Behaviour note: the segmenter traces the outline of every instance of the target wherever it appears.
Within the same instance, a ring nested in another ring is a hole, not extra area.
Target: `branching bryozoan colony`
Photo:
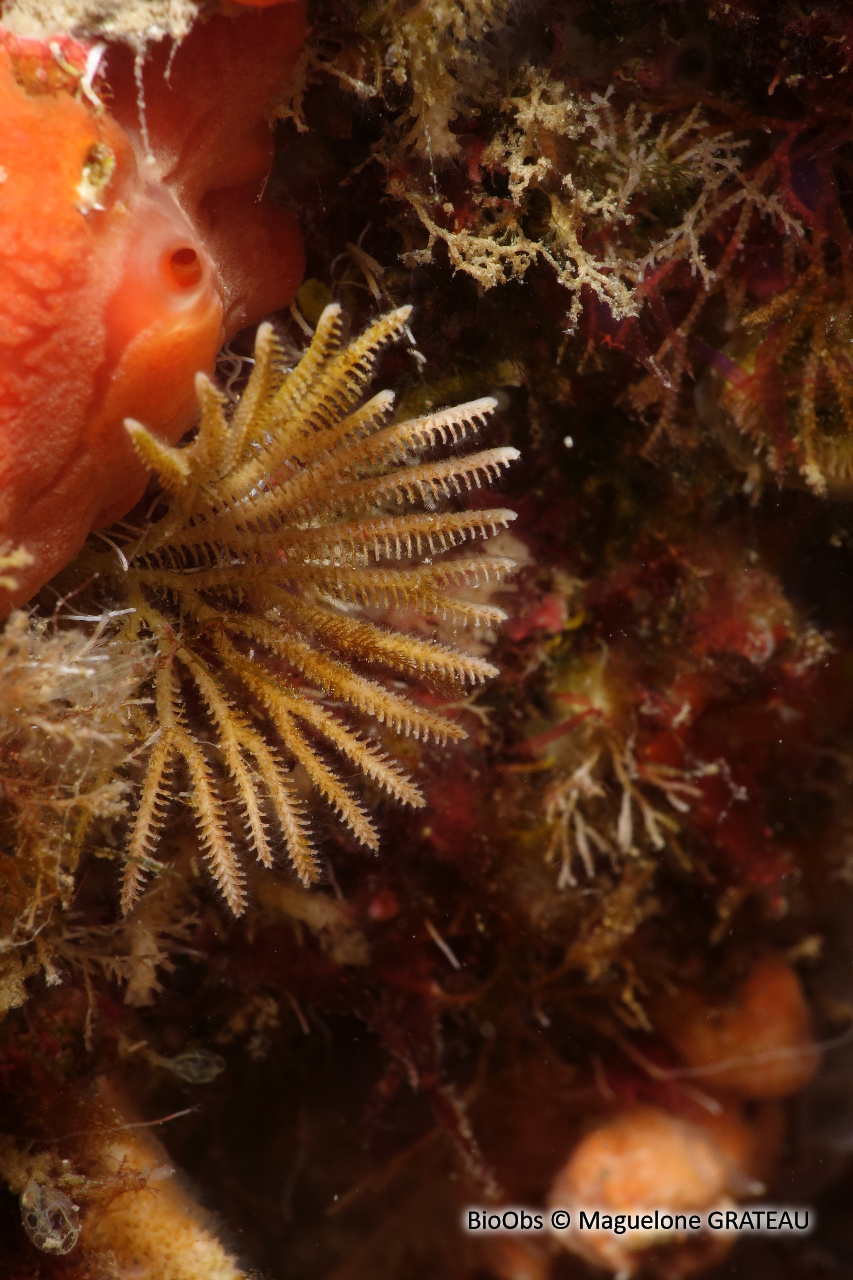
[[[403,734],[442,741],[464,737],[460,725],[382,682],[373,673],[475,684],[497,673],[489,662],[437,642],[391,629],[377,614],[401,608],[466,628],[492,626],[505,615],[497,606],[458,598],[446,590],[496,580],[513,567],[506,558],[446,553],[467,541],[491,535],[515,518],[511,510],[453,510],[452,498],[497,476],[518,453],[508,446],[435,460],[426,456],[437,445],[456,444],[479,429],[496,405],[489,397],[404,422],[390,422],[394,396],[385,391],[360,404],[379,352],[404,333],[409,307],[382,316],[348,346],[342,346],[340,307],[329,306],[301,363],[289,370],[270,324],[258,330],[254,369],[242,398],[234,409],[206,377],[197,378],[202,420],[193,441],[182,449],[164,445],[138,423],[127,423],[136,448],[166,491],[158,519],[125,547],[126,636],[151,640],[160,658],[142,731],[151,742],[127,854],[121,905],[130,910],[154,861],[167,812],[177,792],[191,805],[210,869],[232,911],[241,913],[247,898],[237,849],[244,843],[269,867],[281,837],[298,876],[309,883],[318,873],[303,795],[311,784],[364,846],[377,848],[376,826],[341,775],[340,760],[400,802],[422,806],[419,790],[365,726],[352,725],[340,712],[374,719]],[[98,572],[116,590],[115,561],[99,557]]]

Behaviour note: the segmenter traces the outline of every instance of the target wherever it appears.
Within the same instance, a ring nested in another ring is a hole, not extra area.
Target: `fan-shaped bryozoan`
[[[154,523],[124,547],[127,637],[146,638],[160,651],[151,704],[141,728],[150,746],[127,855],[122,902],[127,911],[139,894],[175,792],[192,807],[210,870],[235,914],[245,907],[244,876],[237,853],[243,843],[268,867],[282,843],[304,883],[318,874],[304,798],[307,780],[363,845],[375,850],[378,836],[368,813],[341,776],[341,764],[407,805],[424,804],[416,785],[355,719],[372,718],[403,734],[445,740],[465,737],[460,725],[381,682],[374,673],[475,684],[497,673],[491,663],[430,639],[393,630],[376,616],[383,610],[404,608],[462,626],[492,626],[505,616],[495,605],[467,601],[447,588],[474,587],[504,575],[513,565],[507,558],[442,553],[503,528],[515,517],[510,510],[454,510],[453,497],[496,476],[518,453],[507,446],[435,460],[424,456],[440,444],[454,445],[478,429],[496,405],[489,397],[402,423],[390,421],[394,396],[383,391],[362,404],[362,394],[381,350],[404,331],[410,308],[402,308],[377,320],[348,346],[342,345],[340,308],[329,306],[300,364],[290,370],[269,324],[258,330],[253,373],[234,410],[205,376],[197,377],[202,421],[186,448],[167,447],[138,423],[127,424],[138,453],[160,478],[165,496]],[[115,581],[115,561],[99,557],[98,573]]]

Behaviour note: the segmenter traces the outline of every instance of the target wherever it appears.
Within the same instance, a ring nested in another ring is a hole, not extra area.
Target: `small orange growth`
[[[742,986],[724,1003],[712,1006],[698,993],[684,991],[655,1010],[657,1027],[690,1066],[707,1079],[709,1085],[750,1098],[785,1098],[799,1091],[814,1077],[821,1057],[814,1040],[812,1020],[799,977],[783,957],[771,954],[758,962]]]
[[[654,1107],[636,1107],[617,1115],[582,1139],[554,1184],[550,1198],[553,1204],[571,1203],[604,1208],[614,1212],[633,1211],[650,1206],[690,1212],[714,1203],[724,1194],[727,1184],[726,1164],[713,1141],[701,1128]]]
[[[686,1239],[684,1233],[647,1226],[620,1235],[608,1230],[578,1230],[578,1210],[582,1208],[607,1214],[643,1214],[656,1209],[673,1214],[703,1213],[722,1203],[727,1205],[731,1179],[739,1177],[726,1154],[704,1128],[651,1106],[637,1106],[617,1114],[582,1139],[554,1181],[549,1196],[549,1208],[566,1208],[572,1216],[572,1227],[558,1237],[567,1248],[595,1264],[629,1275],[641,1265],[641,1253],[656,1246],[672,1246],[662,1273],[674,1279],[717,1260],[731,1245],[726,1240]]]

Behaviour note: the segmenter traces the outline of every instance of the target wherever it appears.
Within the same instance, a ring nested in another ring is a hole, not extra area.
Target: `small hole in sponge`
[[[194,287],[201,281],[203,273],[203,266],[198,254],[191,246],[183,246],[170,253],[166,260],[166,267],[169,278],[178,288],[187,289]]]

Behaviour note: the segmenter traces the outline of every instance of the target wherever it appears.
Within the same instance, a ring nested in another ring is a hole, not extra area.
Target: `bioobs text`
[[[780,1231],[806,1233],[814,1226],[814,1215],[808,1208],[798,1207],[753,1205],[746,1208],[709,1210],[703,1213],[672,1213],[661,1208],[641,1213],[612,1214],[603,1210],[581,1209],[572,1212],[559,1208],[541,1212],[519,1207],[510,1207],[497,1210],[480,1207],[467,1209],[463,1216],[463,1226],[467,1231],[508,1232],[540,1231],[548,1227],[556,1231],[564,1231],[573,1226],[576,1231],[608,1231],[620,1236],[638,1231],[669,1232],[727,1231],[771,1233]]]

